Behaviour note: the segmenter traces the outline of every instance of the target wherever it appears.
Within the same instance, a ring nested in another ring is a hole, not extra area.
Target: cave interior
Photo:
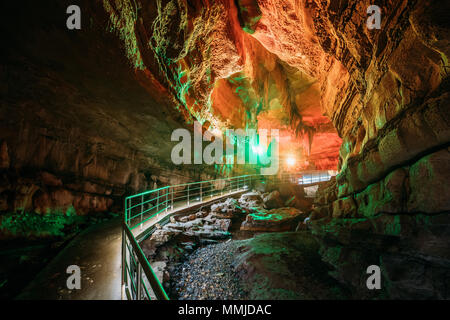
[[[62,252],[83,235],[84,230],[121,219],[125,197],[161,187],[258,173],[262,165],[218,163],[174,163],[170,155],[177,142],[170,138],[175,129],[185,129],[194,136],[196,126],[220,139],[229,130],[278,130],[279,173],[328,172],[332,178],[318,184],[313,197],[306,197],[304,188],[259,186],[265,209],[237,221],[232,220],[232,233],[259,232],[258,236],[232,240],[233,245],[220,241],[214,246],[240,257],[233,277],[243,283],[245,294],[230,297],[201,290],[194,295],[173,283],[170,291],[174,298],[319,299],[450,299],[450,102],[449,83],[450,31],[450,5],[449,1],[411,0],[82,0],[42,1],[1,1],[3,41],[1,64],[0,151],[0,298],[13,300]],[[380,290],[367,290],[367,267],[380,266],[382,286]],[[186,258],[193,270],[201,257],[218,255],[207,246],[200,246]],[[81,29],[69,29],[67,7],[77,5],[81,10]],[[380,28],[368,28],[368,7],[375,4],[380,10]],[[271,140],[246,146],[249,153],[266,153]],[[56,298],[69,297],[71,293],[59,291],[48,295]],[[168,269],[161,274],[175,278],[184,276]],[[172,253],[169,241],[161,247]],[[278,225],[277,218],[290,220]]]

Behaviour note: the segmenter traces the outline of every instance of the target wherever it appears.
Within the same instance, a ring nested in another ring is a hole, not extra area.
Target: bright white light
[[[291,157],[288,157],[286,160],[286,162],[288,166],[292,166],[294,165],[296,161],[295,158]]]
[[[260,155],[263,154],[264,151],[262,147],[260,146],[253,146],[252,149],[255,153]]]

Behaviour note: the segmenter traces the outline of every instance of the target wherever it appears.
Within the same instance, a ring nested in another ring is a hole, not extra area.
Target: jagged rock
[[[314,198],[318,190],[319,186],[319,184],[316,185],[308,187],[304,187],[305,197],[312,198]]]
[[[147,256],[151,256],[155,254],[157,249],[164,244],[170,240],[176,235],[181,233],[183,231],[179,230],[166,228],[159,228],[161,229],[156,229],[152,234],[150,238],[145,240],[141,242],[141,246],[143,250],[146,254]]]
[[[330,180],[323,183],[319,184],[319,186],[314,199],[314,203],[318,204],[319,205],[323,205],[331,203],[337,199],[337,197],[336,176],[332,176]]]
[[[337,200],[333,202],[332,213],[333,211],[333,217],[336,218],[346,218],[355,217],[357,212],[356,207],[355,200],[351,197],[345,197]]]
[[[283,200],[281,199],[279,191],[275,190],[276,191],[273,191],[263,198],[265,208],[270,209],[279,208],[283,206]]]
[[[215,219],[229,219],[233,217],[234,216],[234,212],[230,210],[223,212],[217,212],[211,213],[211,217]]]
[[[166,271],[167,263],[164,261],[157,261],[150,263],[151,267],[159,282],[162,284],[166,281],[168,281],[166,273],[168,273]]]
[[[181,222],[176,222],[172,223],[172,222],[165,225],[164,224],[164,229],[168,229],[183,230],[186,228],[186,224],[180,223]],[[158,228],[160,229],[163,227]]]
[[[192,233],[193,235],[203,239],[208,239],[217,240],[229,238],[231,235],[229,232],[217,230],[209,230],[201,229],[203,230],[193,231]]]
[[[195,214],[196,218],[203,218],[207,216],[208,214],[208,212],[206,211],[200,211]]]
[[[406,170],[401,167],[390,174],[380,183],[371,185],[362,192],[355,195],[355,200],[359,214],[367,216],[375,215],[381,212],[400,213],[405,211],[404,201],[407,196],[405,186],[405,182],[408,174]]]
[[[280,195],[285,201],[295,196],[295,197],[300,198],[304,198],[305,195],[303,186],[294,184],[281,184],[279,187]]]
[[[211,205],[211,212],[215,214],[217,216],[224,215],[228,216],[233,214],[238,209],[239,205],[237,200],[232,198],[228,198],[223,202],[222,202]]]
[[[308,232],[284,232],[258,235],[248,240],[236,241],[229,246],[235,247],[234,260],[235,269],[244,287],[249,294],[249,299],[344,299],[349,296],[346,288],[328,275],[329,267],[321,259],[319,252],[319,245]]]
[[[311,221],[312,220],[317,220],[328,216],[332,214],[333,210],[330,206],[314,206],[311,213],[309,217]]]
[[[184,223],[190,221],[191,221],[197,218],[196,214],[191,214],[189,215],[183,216],[179,218],[178,217],[178,221]]]
[[[284,203],[284,207],[285,206],[293,207],[302,211],[303,212],[309,212],[312,208],[313,203],[313,199],[301,197],[300,199],[298,196],[293,196]]]
[[[210,214],[203,219],[206,224],[214,224],[217,219],[215,215],[215,214],[210,213],[212,214]]]
[[[421,214],[413,216],[401,215],[394,216],[382,214],[375,217],[371,217],[355,219],[327,219],[311,221],[311,228],[321,244],[321,254],[324,260],[335,268],[331,275],[341,282],[350,286],[356,296],[363,298],[388,297],[394,299],[414,298],[419,299],[448,299],[450,292],[442,283],[442,279],[447,279],[450,274],[450,251],[448,247],[450,224],[450,217],[447,213],[431,217]],[[365,273],[368,266],[373,264],[380,266],[382,271],[382,289],[375,292],[367,290],[364,277],[360,277]]]
[[[264,203],[260,193],[256,192],[249,192],[241,195],[239,199],[239,203],[242,208],[247,210],[251,210],[255,208],[262,208],[264,205]]]
[[[256,181],[254,184],[254,190],[258,192],[265,193],[263,192],[267,192],[268,188],[267,184],[265,183],[260,182],[262,181]]]
[[[213,225],[212,223],[211,225],[220,230],[224,231],[228,231],[229,228],[231,224],[231,219],[219,219],[215,221]]]
[[[277,231],[283,231],[294,230],[296,226],[298,221],[305,218],[305,214],[299,210],[294,208],[279,208],[270,210],[260,209],[257,211],[247,215],[246,219],[241,225],[240,230],[255,231],[264,231],[268,232]]]
[[[156,256],[158,248],[159,248],[176,239],[180,241],[184,239],[183,237],[185,236],[191,239],[212,239],[216,240],[229,238],[230,234],[228,230],[231,224],[231,219],[216,218],[214,214],[210,214],[205,217],[203,217],[206,213],[205,211],[201,211],[195,214],[177,218],[177,220],[171,219],[174,221],[161,226],[157,224],[157,227],[149,239],[142,241],[142,247],[147,256]],[[187,250],[192,250],[193,246],[189,244]],[[190,220],[192,216],[196,216],[197,218]],[[171,252],[173,248],[169,245]]]

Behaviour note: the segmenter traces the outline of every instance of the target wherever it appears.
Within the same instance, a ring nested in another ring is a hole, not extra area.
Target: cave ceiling
[[[340,145],[342,141],[332,123],[324,104],[328,102],[321,93],[327,70],[336,61],[322,49],[311,27],[312,17],[306,3],[293,4],[287,1],[269,3],[264,1],[144,1],[124,1],[104,0],[103,5],[110,18],[110,23],[115,32],[119,33],[125,45],[126,55],[138,74],[149,83],[157,83],[172,100],[175,106],[188,122],[199,121],[208,129],[223,130],[231,128],[280,129],[280,155],[293,154],[300,159],[299,167],[316,169],[336,169]]]

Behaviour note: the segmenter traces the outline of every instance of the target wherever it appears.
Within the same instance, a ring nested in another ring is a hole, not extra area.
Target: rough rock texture
[[[251,210],[256,210],[263,207],[264,203],[260,193],[258,192],[247,192],[249,193],[244,193],[238,200],[240,205],[242,209],[253,211]]]
[[[222,218],[213,213],[208,214],[207,212],[200,211],[196,213],[176,219],[171,219],[171,222],[157,228],[148,239],[142,241],[141,245],[146,256],[154,256],[156,253],[158,248],[177,237],[184,240],[195,241],[193,242],[198,243],[200,239],[211,239],[213,240],[229,238],[230,234],[228,230],[231,224],[231,220]]]
[[[264,202],[264,206],[268,209],[270,209],[279,208],[283,206],[283,200],[281,199],[280,192],[277,190],[271,192],[266,196],[265,196],[263,200]]]
[[[423,214],[411,215],[400,215],[380,214],[372,217],[337,219],[326,218],[319,220],[315,220],[310,223],[313,233],[317,235],[321,243],[320,253],[325,261],[335,269],[330,274],[342,283],[349,286],[355,296],[365,299],[374,298],[409,299],[449,299],[450,292],[448,284],[450,279],[450,256],[449,244],[450,220],[448,214],[429,216]],[[368,290],[366,286],[368,275],[366,271],[369,265],[378,265],[381,269],[381,290]]]
[[[446,182],[449,178],[450,152],[445,149],[421,158],[410,166],[400,167],[393,171],[382,180],[372,184],[360,192],[348,196],[337,198],[334,180],[327,186],[319,190],[315,208],[310,217],[310,227],[320,240],[322,254],[325,260],[334,267],[333,276],[342,282],[350,285],[357,294],[364,298],[435,299],[448,299],[450,292],[447,284],[450,278],[449,241],[450,227],[449,200]],[[376,293],[367,290],[365,284],[367,267],[372,264],[379,265],[382,269],[382,290]]]
[[[183,118],[173,111],[172,104],[161,85],[145,77],[145,71],[134,70],[122,51],[123,45],[118,36],[105,30],[109,20],[101,4],[97,1],[81,1],[82,14],[82,30],[70,32],[65,26],[65,11],[70,1],[60,1],[56,4],[46,3],[36,5],[35,1],[2,2],[2,12],[9,14],[0,21],[8,44],[3,51],[1,64],[0,135],[0,212],[33,211],[42,213],[75,211],[78,215],[96,212],[119,211],[123,204],[123,196],[158,186],[211,178],[214,173],[198,166],[194,168],[177,168],[170,162],[170,136],[173,129],[185,126]]]
[[[308,232],[275,233],[259,235],[252,239],[234,242],[235,257],[233,264],[236,272],[243,283],[244,290],[248,292],[248,299],[344,299],[349,297],[346,289],[327,274],[329,267],[322,261],[318,251],[319,245]]]
[[[268,210],[260,209],[247,215],[246,219],[241,225],[241,230],[254,231],[274,232],[279,231],[294,231],[299,220],[305,219],[306,215],[299,210],[294,208],[286,208],[280,208]]]

